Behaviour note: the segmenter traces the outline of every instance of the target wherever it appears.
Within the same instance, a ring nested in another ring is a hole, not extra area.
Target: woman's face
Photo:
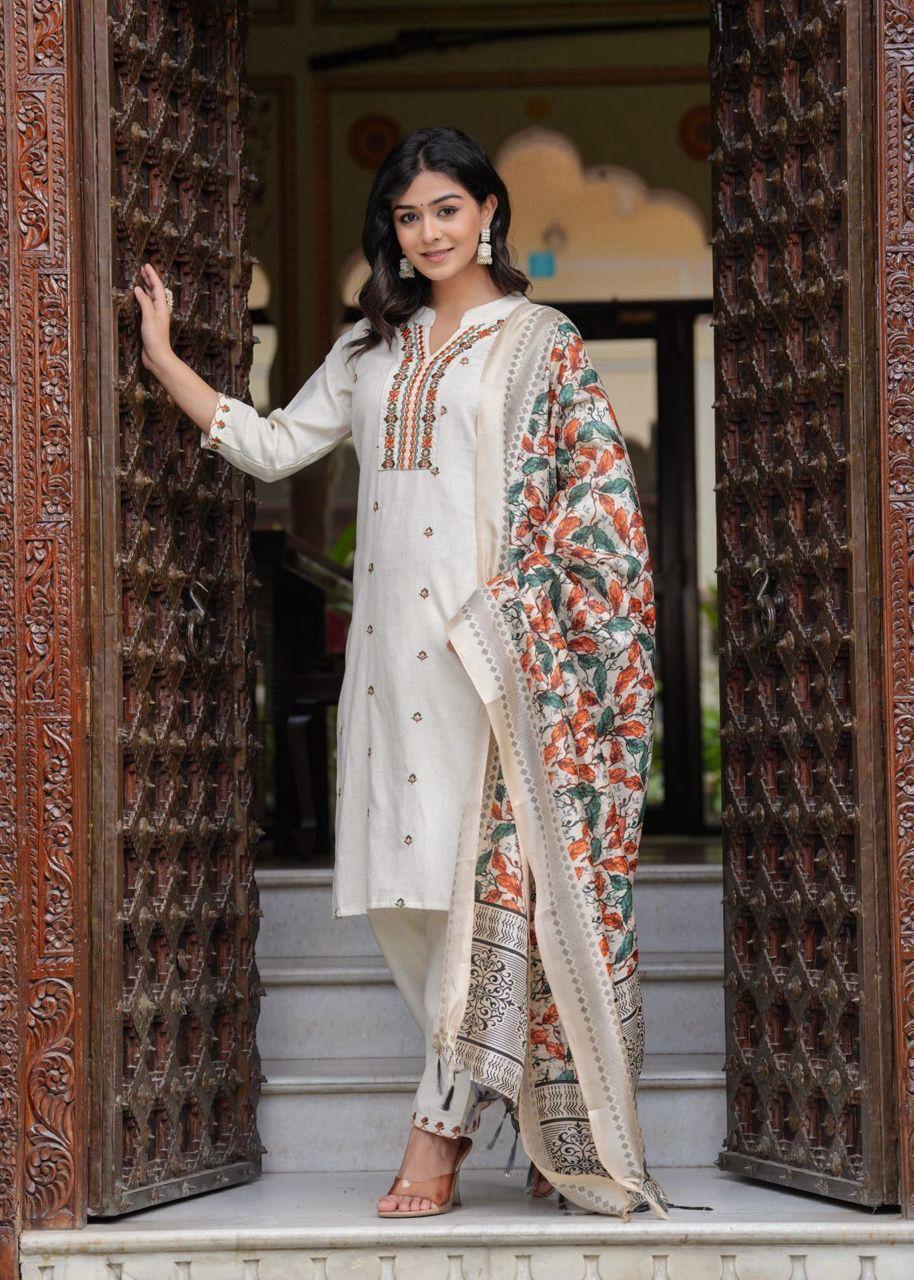
[[[400,249],[417,270],[433,281],[444,281],[475,265],[481,229],[490,224],[498,201],[492,193],[480,205],[459,182],[445,174],[424,171],[419,173],[407,189],[393,200],[391,210]]]

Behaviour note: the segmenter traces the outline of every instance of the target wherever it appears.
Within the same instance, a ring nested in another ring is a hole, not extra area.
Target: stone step
[[[265,1082],[258,1114],[261,1137],[268,1150],[264,1157],[264,1171],[394,1170],[399,1166],[412,1100],[423,1064],[420,1058],[365,1058],[334,1060],[264,1060]],[[638,1106],[650,1167],[712,1162],[720,1151],[725,1131],[725,1088],[721,1057],[711,1054],[646,1056],[638,1092]],[[493,1150],[486,1148],[505,1112],[502,1104],[493,1104],[485,1110],[470,1160],[470,1168],[505,1168],[515,1130],[508,1119]]]
[[[374,1206],[388,1174],[267,1174],[252,1183],[151,1208],[120,1219],[90,1222],[84,1229],[25,1230],[20,1241],[21,1280],[176,1280],[453,1280],[659,1280],[720,1280],[721,1276],[746,1280],[860,1280],[907,1280],[914,1272],[914,1222],[904,1221],[898,1211],[880,1213],[753,1182],[711,1167],[653,1169],[673,1203],[710,1206],[711,1212],[672,1207],[667,1220],[642,1212],[627,1220],[559,1211],[555,1196],[537,1201],[523,1194],[525,1168],[508,1178],[494,1171],[468,1169],[462,1181],[463,1206],[444,1216],[396,1221],[376,1218]]]
[[[263,911],[256,951],[260,957],[318,956],[323,955],[352,956],[377,954],[377,947],[366,916],[333,918],[331,910],[331,871],[327,868],[258,868],[256,875]],[[723,948],[721,865],[642,865],[636,874],[634,896],[642,954],[657,950],[684,952]]]
[[[261,1007],[257,1041],[262,1055],[269,1058],[328,1057],[333,1058],[418,1056],[423,1052],[420,1034],[394,984],[381,956],[357,956],[343,960],[331,957],[261,959],[260,972],[267,993]],[[723,1052],[723,960],[718,953],[697,952],[681,955],[655,953],[640,963],[648,1051],[659,1053],[690,1053]]]

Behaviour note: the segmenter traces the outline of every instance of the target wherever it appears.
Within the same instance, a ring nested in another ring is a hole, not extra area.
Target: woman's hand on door
[[[142,284],[134,287],[134,292],[141,309],[142,362],[145,368],[154,371],[166,363],[169,357],[173,354],[170,341],[170,313],[164,283],[151,265],[147,262],[141,269]]]
[[[202,430],[206,431],[212,421],[219,398],[218,393],[175,354],[170,343],[170,312],[164,284],[151,265],[147,263],[140,269],[144,284],[133,288],[142,313],[141,334],[143,343],[142,362],[145,368],[151,371],[171,398]]]

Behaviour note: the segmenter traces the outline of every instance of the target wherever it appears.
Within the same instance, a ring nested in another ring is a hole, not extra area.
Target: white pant
[[[448,1107],[444,1108],[447,1092],[438,1089],[438,1058],[431,1041],[437,1016],[443,967],[448,915],[447,911],[406,908],[377,908],[366,911],[368,918],[398,989],[424,1036],[426,1047],[425,1067],[416,1093],[412,1121],[416,1126],[451,1138],[473,1132],[478,1125],[478,1112],[471,1114],[478,1092],[472,1084],[469,1071],[459,1070],[455,1075],[453,1092]]]

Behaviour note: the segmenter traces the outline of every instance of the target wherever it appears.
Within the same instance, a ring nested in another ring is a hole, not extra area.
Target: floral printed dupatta
[[[567,1199],[591,1211],[627,1217],[633,1209],[649,1207],[665,1218],[668,1199],[647,1172],[634,1095],[643,1062],[643,1023],[632,893],[650,762],[654,687],[654,614],[650,557],[628,454],[603,387],[574,324],[553,308],[524,303],[513,310],[485,364],[478,419],[478,587],[447,626],[448,636],[483,701],[475,779],[461,828],[436,1046],[447,1070],[468,1069],[477,1085],[500,1093],[514,1112],[526,1153]]]

